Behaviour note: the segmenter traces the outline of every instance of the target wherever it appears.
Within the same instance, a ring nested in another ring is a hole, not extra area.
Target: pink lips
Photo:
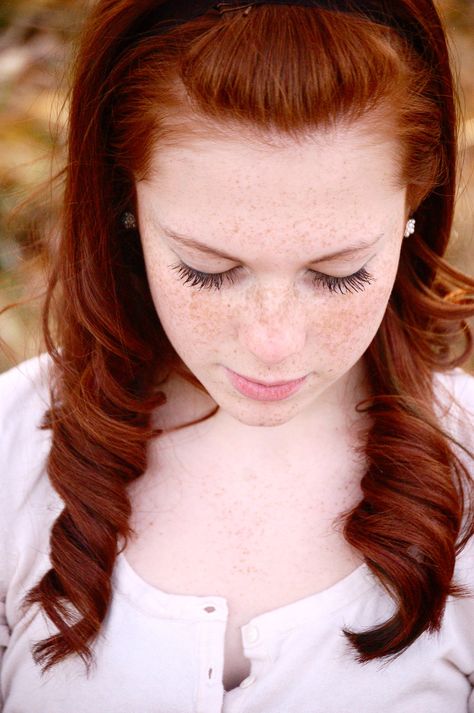
[[[229,378],[234,387],[243,395],[259,401],[275,401],[284,399],[295,393],[302,385],[306,379],[306,376],[292,381],[284,382],[276,382],[269,384],[260,383],[246,378],[236,373],[229,369],[226,369]]]

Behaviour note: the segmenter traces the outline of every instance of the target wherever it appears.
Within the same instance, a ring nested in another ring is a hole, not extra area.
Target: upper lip
[[[293,378],[293,379],[282,380],[269,382],[251,377],[244,376],[235,372],[239,376],[249,381],[265,386],[281,386],[298,381],[306,377],[305,376]]]

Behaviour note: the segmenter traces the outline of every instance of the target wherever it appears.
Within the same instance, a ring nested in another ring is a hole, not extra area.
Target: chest
[[[324,498],[296,481],[274,481],[273,486],[255,473],[239,473],[239,487],[229,487],[203,478],[201,473],[190,480],[163,462],[159,478],[144,479],[131,493],[134,535],[127,546],[125,556],[138,575],[159,589],[175,594],[218,595],[226,598],[229,612],[224,649],[224,685],[227,691],[238,685],[249,673],[249,661],[243,654],[241,628],[254,617],[306,597],[330,586],[356,568],[361,561],[348,546],[334,520],[358,495],[358,489],[342,488],[338,497]]]

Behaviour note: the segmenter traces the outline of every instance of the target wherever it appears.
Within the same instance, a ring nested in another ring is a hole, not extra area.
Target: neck
[[[356,412],[357,404],[369,395],[363,364],[358,364],[341,379],[330,386],[317,398],[311,406],[284,423],[273,426],[256,426],[243,423],[229,413],[221,409],[208,419],[201,421],[217,407],[212,398],[179,377],[171,377],[164,389],[168,403],[157,412],[156,425],[175,442],[186,441],[195,437],[205,438],[208,443],[214,443],[217,453],[223,448],[228,449],[232,444],[232,451],[249,452],[254,462],[261,456],[267,463],[269,458],[301,453],[307,447],[318,448],[320,444],[332,443],[337,447],[337,441],[342,439],[355,443],[359,440],[360,429],[367,428],[366,417]],[[179,428],[183,424],[190,424],[197,421],[201,422]]]

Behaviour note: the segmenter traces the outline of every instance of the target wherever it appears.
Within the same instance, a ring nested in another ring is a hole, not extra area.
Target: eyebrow
[[[229,253],[209,246],[193,238],[178,233],[164,226],[160,226],[165,235],[183,247],[195,249],[205,254],[230,260],[236,262],[242,262],[239,258],[231,256]],[[328,253],[307,262],[311,263],[316,263],[343,257],[366,250],[372,247],[382,238],[384,234],[379,234],[374,241],[364,241],[356,245],[350,245],[343,249]]]

